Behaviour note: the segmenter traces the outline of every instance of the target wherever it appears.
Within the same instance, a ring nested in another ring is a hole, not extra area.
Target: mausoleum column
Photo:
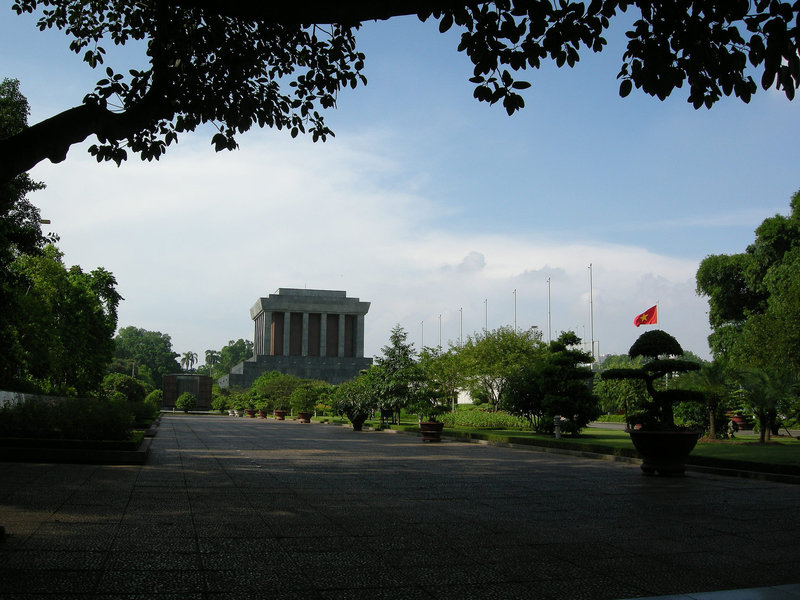
[[[344,357],[345,347],[345,314],[338,314],[339,320],[338,353],[338,357]]]
[[[282,356],[290,356],[290,342],[291,324],[290,320],[291,314],[289,310],[284,311],[284,320],[283,343],[283,349]]]
[[[322,313],[320,317],[320,357],[327,357],[327,313]]]
[[[364,326],[365,318],[363,314],[359,314],[356,320],[357,326],[356,324],[357,329],[355,333],[354,348],[354,356],[360,358],[364,357]]]
[[[308,345],[309,323],[309,312],[303,312],[302,317],[302,347],[301,354],[303,357],[308,356]]]
[[[271,337],[272,311],[265,311],[264,313],[263,348],[263,354],[267,355],[271,354]]]

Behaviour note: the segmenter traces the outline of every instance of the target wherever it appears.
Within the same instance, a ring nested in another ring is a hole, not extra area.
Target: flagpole
[[[588,268],[589,270],[590,297],[590,322],[591,354],[593,358],[595,357],[594,344],[593,314],[593,293],[592,270],[592,263],[590,263]]]
[[[549,276],[547,279],[547,312],[548,334],[548,345],[551,341],[551,279]]]

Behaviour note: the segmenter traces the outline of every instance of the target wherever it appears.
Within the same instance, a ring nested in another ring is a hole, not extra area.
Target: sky
[[[439,34],[436,26],[410,17],[364,25],[356,39],[366,56],[367,86],[340,92],[338,106],[324,115],[337,136],[322,144],[273,130],[253,130],[239,137],[238,151],[215,153],[208,128],[185,136],[158,162],[97,163],[85,150],[93,140],[72,148],[62,164],[39,163],[30,173],[48,188],[29,197],[59,237],[66,264],[112,271],[122,297],[118,323],[170,334],[175,352],[215,350],[238,338],[253,339],[249,307],[278,288],[335,289],[371,303],[365,326],[365,356],[379,356],[393,326],[400,324],[416,347],[454,344],[489,327],[539,328],[546,340],[571,329],[603,354],[623,354],[647,327],[634,328],[633,317],[658,303],[660,327],[675,336],[685,349],[709,359],[707,301],[696,294],[694,277],[700,261],[708,255],[744,251],[764,218],[789,212],[789,197],[798,189],[800,107],[778,92],[760,90],[748,105],[734,98],[721,100],[711,110],[691,108],[682,89],[663,102],[637,91],[621,100],[617,80],[625,36],[619,27],[608,33],[609,47],[600,54],[584,53],[574,69],[547,66],[526,74],[533,86],[522,93],[527,107],[513,116],[473,99],[469,59],[457,52],[458,33]],[[66,35],[36,30],[33,19],[6,11],[0,18],[0,76],[17,78],[31,106],[31,124],[76,105],[101,77],[69,52]],[[108,64],[137,66],[139,47],[113,54]]]

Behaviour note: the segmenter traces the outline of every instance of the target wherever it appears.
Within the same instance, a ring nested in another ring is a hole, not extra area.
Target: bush
[[[211,405],[212,409],[223,413],[227,410],[228,406],[228,397],[221,395],[214,395],[212,398]]]
[[[331,386],[324,383],[306,383],[293,390],[290,396],[290,403],[293,409],[298,412],[313,412],[321,401],[327,401],[327,397],[331,391]]]
[[[176,401],[176,408],[186,413],[195,408],[197,401],[196,397],[192,394],[188,392],[184,392]]]
[[[477,408],[460,408],[455,412],[446,414],[441,417],[441,421],[448,427],[461,427],[476,428],[499,429],[525,429],[529,428],[529,424],[527,420],[502,411],[496,412],[491,412]]]
[[[54,439],[106,440],[128,440],[131,436],[134,420],[134,416],[129,407],[129,402],[111,402],[97,399],[79,398],[69,398],[54,403],[38,400],[30,400],[0,409],[0,435],[4,437],[24,437]]]
[[[133,402],[140,402],[144,400],[147,394],[147,389],[143,383],[128,375],[117,373],[109,373],[103,380],[101,386],[102,391],[110,397],[115,393],[121,393],[129,400]]]

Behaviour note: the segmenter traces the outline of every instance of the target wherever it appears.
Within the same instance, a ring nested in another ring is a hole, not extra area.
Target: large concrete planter
[[[627,430],[635,447],[642,457],[643,461],[640,467],[644,474],[649,475],[658,474],[666,476],[684,475],[687,458],[697,443],[700,433],[696,431],[659,431]]]
[[[443,423],[437,422],[420,422],[420,430],[422,434],[422,442],[441,442],[441,433],[443,429]]]

